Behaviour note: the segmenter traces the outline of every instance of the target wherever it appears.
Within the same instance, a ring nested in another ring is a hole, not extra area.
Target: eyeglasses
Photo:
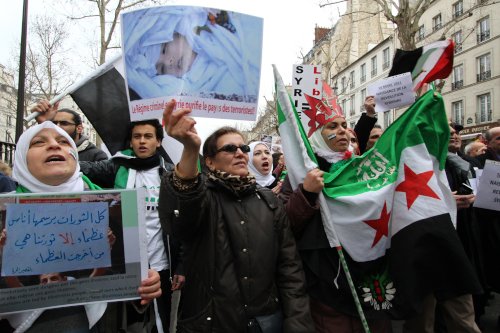
[[[247,145],[243,144],[239,146],[232,144],[227,144],[216,150],[217,153],[222,151],[230,153],[236,153],[238,148],[244,153],[246,153],[250,152],[250,147]]]
[[[64,121],[52,121],[53,124],[63,126],[76,125],[76,123],[74,123],[66,121],[62,120]]]

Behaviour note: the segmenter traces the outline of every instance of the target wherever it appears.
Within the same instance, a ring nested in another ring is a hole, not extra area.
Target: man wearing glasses
[[[108,158],[105,152],[96,147],[83,133],[83,126],[81,117],[76,111],[66,108],[58,110],[58,103],[52,105],[46,100],[40,100],[37,104],[31,111],[41,113],[35,120],[39,123],[46,121],[51,121],[68,133],[75,142],[78,150],[79,160],[82,161],[96,161],[105,160]]]

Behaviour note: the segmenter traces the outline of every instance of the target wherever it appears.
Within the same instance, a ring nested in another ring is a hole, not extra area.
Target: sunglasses
[[[243,144],[239,146],[232,144],[227,144],[216,150],[217,153],[222,151],[230,153],[236,153],[238,149],[239,148],[243,153],[247,153],[250,152],[250,148],[248,145],[244,144]]]
[[[65,121],[53,121],[51,122],[57,126],[58,125],[63,126],[76,125],[76,124],[71,122]]]

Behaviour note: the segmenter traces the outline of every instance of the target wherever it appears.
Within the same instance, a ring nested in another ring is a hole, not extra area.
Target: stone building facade
[[[500,25],[493,17],[493,13],[500,9],[500,3],[490,0],[435,0],[430,6],[419,21],[419,29],[417,35],[417,46],[425,45],[443,38],[452,38],[456,44],[453,72],[444,85],[442,92],[449,118],[465,127],[461,134],[464,139],[468,139],[494,126],[499,126],[500,112]],[[366,50],[360,47],[354,48],[349,57],[344,56],[332,48],[330,59],[326,59],[313,52],[318,47],[324,48],[328,41],[324,41],[313,48],[304,62],[310,64],[321,64],[324,72],[323,76],[336,91],[350,126],[354,125],[361,114],[363,102],[366,95],[366,86],[372,82],[386,77],[391,67],[395,50],[399,45],[394,29],[385,31],[393,31],[386,35],[378,34],[384,37],[375,45],[368,43],[369,38],[365,39]],[[339,29],[340,21],[329,35],[330,43],[339,45],[339,40],[365,36],[353,31],[367,31],[378,30],[365,27],[352,28],[353,33],[348,29]],[[385,111],[379,118],[379,125],[386,127],[406,109]],[[362,45],[362,41],[350,45]],[[379,26],[386,27],[382,20]],[[340,66],[329,67],[332,63]]]

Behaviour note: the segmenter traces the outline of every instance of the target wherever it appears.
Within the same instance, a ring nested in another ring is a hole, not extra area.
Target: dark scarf
[[[250,175],[246,176],[241,176],[233,175],[223,171],[217,170],[213,171],[208,171],[207,174],[209,180],[217,184],[219,184],[228,189],[235,194],[239,196],[243,195],[247,193],[255,190],[256,186],[256,182],[255,177]]]
[[[133,156],[133,158],[118,157],[114,157],[113,160],[119,165],[124,167],[128,169],[133,169],[139,171],[147,170],[155,167],[160,165],[160,154],[157,152],[153,155],[147,158],[139,158],[134,156],[130,149],[122,152],[124,155]]]

